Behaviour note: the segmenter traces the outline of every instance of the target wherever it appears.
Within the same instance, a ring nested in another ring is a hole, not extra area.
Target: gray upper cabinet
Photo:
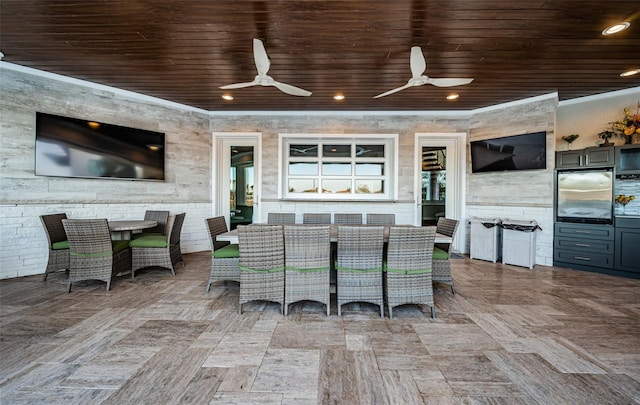
[[[561,151],[556,153],[556,169],[591,167],[598,167],[613,166],[615,163],[615,158],[614,147],[595,147],[581,150]]]

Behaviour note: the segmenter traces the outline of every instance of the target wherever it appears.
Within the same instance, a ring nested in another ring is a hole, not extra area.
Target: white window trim
[[[280,133],[278,141],[278,163],[279,167],[278,184],[278,198],[282,200],[325,201],[396,201],[398,193],[398,134],[337,134],[315,133]],[[292,143],[382,143],[387,144],[384,160],[385,164],[385,193],[379,194],[308,194],[296,193],[289,194],[286,187],[288,183],[288,164],[289,160],[288,151],[288,145]]]

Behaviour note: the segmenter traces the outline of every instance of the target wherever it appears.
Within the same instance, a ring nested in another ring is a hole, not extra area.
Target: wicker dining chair
[[[334,224],[355,225],[362,224],[362,213],[334,213]]]
[[[284,233],[282,225],[243,225],[238,226],[240,282],[239,305],[239,313],[242,314],[242,305],[251,301],[269,301],[279,303],[281,313],[283,313],[284,301],[284,285],[285,279],[284,262]]]
[[[374,225],[395,225],[395,214],[368,213],[366,217],[367,224]]]
[[[133,279],[136,271],[143,268],[155,266],[169,269],[174,276],[175,274],[174,264],[181,262],[184,269],[184,263],[180,249],[180,234],[186,213],[182,213],[174,216],[170,216],[167,225],[167,235],[153,235],[140,237],[131,240],[130,245],[132,252],[132,268],[131,275]]]
[[[145,210],[144,220],[149,221],[156,221],[157,223],[156,227],[146,229],[141,233],[135,234],[134,237],[148,236],[153,235],[166,235],[166,227],[167,223],[170,213],[169,211],[163,211]]]
[[[306,300],[321,302],[326,305],[327,317],[330,313],[330,225],[312,225],[308,226],[284,226],[285,253],[285,292],[284,315],[287,315],[289,305],[295,302]]]
[[[337,272],[337,295],[338,313],[340,317],[342,305],[352,302],[368,302],[380,306],[380,315],[384,316],[382,275],[384,226],[370,226],[366,227],[342,225],[338,227],[337,262],[336,268]]]
[[[60,270],[69,271],[69,245],[62,221],[67,218],[66,213],[60,213],[56,214],[49,214],[40,216],[48,241],[48,261],[42,281],[46,281],[48,274]]]
[[[331,213],[303,213],[303,224],[331,224]]]
[[[240,282],[239,261],[239,249],[238,244],[230,244],[227,242],[222,242],[216,241],[217,235],[224,233],[228,231],[226,221],[224,216],[209,218],[205,219],[209,232],[211,245],[212,249],[210,277],[205,291],[209,293],[211,284],[221,280],[228,281]]]
[[[451,272],[450,255],[450,249],[460,221],[443,217],[438,219],[436,232],[448,236],[452,238],[452,242],[444,244],[435,244],[433,255],[433,271],[432,276],[433,282],[439,282],[445,284],[450,285],[452,294],[456,293],[454,283]]]
[[[70,257],[68,292],[71,292],[72,283],[84,280],[99,280],[107,282],[106,291],[110,289],[111,282],[116,274],[131,270],[131,251],[128,245],[130,241],[124,240],[112,241],[107,219],[63,219],[62,222],[69,241]]]
[[[384,268],[385,276],[386,295],[389,314],[389,318],[392,318],[393,307],[406,304],[424,304],[431,306],[431,315],[434,319],[436,314],[433,295],[432,274],[432,255],[436,230],[436,226],[422,227],[400,227],[390,226],[389,233],[387,256]]]
[[[295,224],[295,213],[270,212],[268,215],[267,223],[270,224],[282,225],[289,224]]]

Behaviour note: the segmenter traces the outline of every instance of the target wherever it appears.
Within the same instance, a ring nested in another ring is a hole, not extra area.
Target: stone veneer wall
[[[95,86],[91,87],[3,68],[0,72],[0,138],[1,144],[0,171],[0,278],[14,277],[42,273],[46,265],[48,251],[46,237],[38,216],[47,213],[66,212],[69,217],[81,218],[142,219],[145,209],[166,209],[172,213],[187,212],[182,233],[182,248],[185,253],[209,249],[209,239],[203,220],[211,214],[211,138],[208,112],[153,102],[151,99]],[[42,177],[34,175],[35,111],[87,119],[166,133],[166,181],[162,182]]]
[[[0,139],[2,150],[0,160],[0,279],[42,273],[46,262],[46,237],[37,216],[45,213],[66,212],[73,217],[105,217],[113,219],[139,219],[146,209],[167,209],[174,213],[187,212],[182,238],[183,250],[189,252],[210,249],[203,219],[218,211],[211,203],[211,132],[261,132],[263,136],[263,211],[327,211],[364,212],[393,210],[399,214],[398,222],[413,222],[414,133],[419,132],[469,132],[469,141],[546,130],[548,135],[547,171],[472,174],[467,157],[466,212],[465,227],[472,216],[538,220],[544,230],[537,237],[536,264],[552,265],[552,248],[553,174],[557,101],[554,97],[537,98],[462,114],[325,114],[316,113],[302,114],[213,115],[183,106],[155,102],[148,97],[128,96],[121,92],[0,68]],[[399,133],[399,201],[394,203],[354,204],[313,202],[303,203],[277,200],[277,146],[279,133]],[[94,119],[99,121],[164,132],[167,136],[166,182],[44,178],[34,176],[35,111]],[[468,236],[462,245],[468,251]]]
[[[288,114],[276,113],[255,115],[227,115],[213,116],[211,122],[212,132],[260,132],[262,136],[262,178],[261,219],[266,220],[267,212],[295,212],[299,223],[304,212],[354,212],[363,214],[363,221],[366,213],[379,212],[396,212],[396,224],[413,224],[415,220],[414,169],[416,163],[414,157],[414,141],[416,132],[447,133],[466,132],[468,124],[468,114],[423,114],[407,115],[389,113],[347,114]],[[367,202],[303,201],[278,200],[279,163],[278,158],[279,134],[307,134],[398,134],[398,200],[393,202],[371,201]]]
[[[552,265],[553,259],[553,170],[555,166],[555,116],[557,108],[557,98],[541,98],[536,101],[479,111],[472,116],[469,133],[469,141],[479,140],[542,131],[547,131],[547,170],[498,172],[488,173],[471,173],[471,162],[468,160],[467,179],[467,214],[469,218],[478,217],[537,221],[542,229],[536,235],[536,264]]]

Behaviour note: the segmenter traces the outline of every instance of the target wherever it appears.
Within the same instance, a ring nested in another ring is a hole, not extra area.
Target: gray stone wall
[[[546,170],[535,170],[481,173],[472,173],[470,159],[468,160],[467,177],[467,213],[470,218],[474,217],[522,220],[535,220],[543,229],[536,234],[536,264],[552,265],[553,259],[553,172],[555,165],[555,117],[557,106],[557,98],[551,97],[475,113],[471,119],[469,133],[469,141],[486,139],[542,131],[546,131],[547,143]]]
[[[38,216],[47,213],[66,212],[68,216],[77,218],[142,219],[145,209],[166,209],[172,213],[187,212],[182,233],[182,250],[188,252],[209,249],[209,238],[204,227],[204,218],[211,215],[211,138],[208,113],[159,103],[120,91],[111,91],[97,86],[93,87],[2,68],[0,72],[0,263],[0,278],[43,273],[47,258],[46,237]],[[34,175],[35,115],[36,111],[150,130],[164,132],[166,137],[166,182],[43,177]]]
[[[469,133],[468,141],[547,130],[547,169],[538,171],[472,174],[467,150],[465,226],[471,216],[487,216],[516,219],[536,219],[544,229],[537,237],[536,264],[550,265],[552,254],[553,173],[557,100],[552,97],[543,97],[466,113],[324,113],[224,114],[210,113],[109,88],[0,68],[0,274],[0,278],[42,273],[46,262],[46,238],[37,216],[47,213],[65,212],[74,217],[122,219],[141,218],[145,209],[167,209],[174,213],[187,212],[182,238],[183,251],[188,252],[210,249],[203,219],[218,211],[211,203],[212,132],[261,132],[263,148],[262,175],[263,210],[326,211],[364,212],[392,210],[401,216],[398,222],[411,222],[414,206],[414,145],[415,133]],[[278,200],[278,137],[280,133],[371,134],[399,134],[398,201],[391,203],[354,203],[290,202]],[[35,111],[96,120],[166,133],[166,182],[47,178],[34,176]],[[461,246],[469,246],[467,236]]]

